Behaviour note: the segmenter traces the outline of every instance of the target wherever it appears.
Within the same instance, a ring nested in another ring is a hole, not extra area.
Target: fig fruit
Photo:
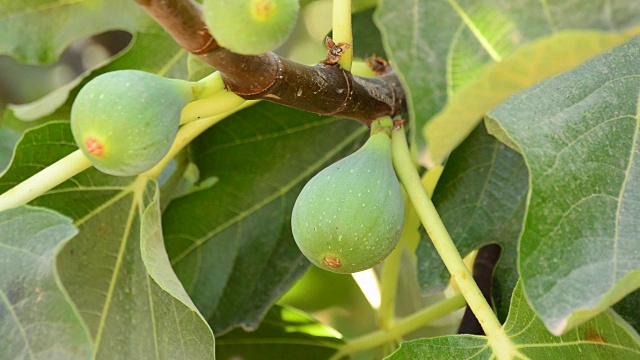
[[[137,70],[121,70],[103,74],[91,80],[79,92],[72,106],[71,113],[71,127],[74,138],[79,147],[97,169],[108,174],[120,176],[132,176],[150,169],[166,155],[170,148],[176,135],[179,124],[182,108],[193,99],[193,84],[186,81],[166,78]]]
[[[359,150],[322,170],[305,185],[294,205],[291,222],[293,235],[298,246],[304,255],[314,264],[324,269],[339,273],[351,273],[361,271],[372,267],[384,260],[397,244],[402,231],[405,213],[404,202],[400,186],[392,165],[391,150],[391,142],[388,131],[372,131],[370,138]]]
[[[211,34],[220,45],[234,52],[247,55],[257,55],[273,50],[283,44],[294,29],[299,10],[299,0],[204,0],[204,16],[205,22]]]

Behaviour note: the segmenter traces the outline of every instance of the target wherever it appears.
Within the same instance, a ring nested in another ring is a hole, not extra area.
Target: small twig
[[[261,99],[320,114],[351,118],[369,125],[374,119],[384,116],[394,116],[406,111],[405,96],[398,78],[393,72],[383,76],[372,78],[357,77],[337,66],[327,66],[320,64],[313,66],[302,65],[271,53],[255,56],[241,55],[220,47],[210,35],[202,18],[201,6],[191,0],[164,1],[160,0],[136,0],[176,41],[183,48],[197,55],[221,72],[226,88],[245,99]]]

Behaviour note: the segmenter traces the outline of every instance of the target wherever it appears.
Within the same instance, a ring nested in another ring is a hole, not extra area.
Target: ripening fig
[[[205,22],[211,34],[220,45],[234,52],[247,55],[258,55],[275,49],[285,42],[293,30],[296,22],[299,10],[299,0],[204,0],[204,16]]]
[[[192,83],[186,81],[166,78],[137,70],[122,70],[103,74],[93,79],[80,90],[73,104],[71,112],[71,127],[76,143],[96,168],[108,174],[120,176],[132,176],[150,169],[166,155],[172,144],[177,132],[183,107],[193,99]]]
[[[399,183],[392,165],[391,150],[391,142],[388,130],[374,128],[371,136],[362,148],[321,171],[306,184],[295,203],[292,215],[292,231],[296,242],[303,254],[314,264],[324,269],[339,273],[351,273],[361,271],[372,267],[384,260],[396,245],[400,237],[404,221],[404,202]]]

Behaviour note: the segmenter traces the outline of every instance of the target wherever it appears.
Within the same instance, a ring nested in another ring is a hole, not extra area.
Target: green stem
[[[219,91],[208,97],[193,101],[184,107],[181,114],[180,123],[182,125],[198,120],[226,113],[243,104],[245,100],[231,92],[223,91]]]
[[[43,194],[58,185],[81,172],[91,167],[91,163],[80,150],[77,150],[35,174],[6,192],[0,195],[0,211],[23,205]]]
[[[460,294],[456,294],[455,296],[441,301],[400,320],[389,330],[378,330],[349,341],[345,345],[340,348],[338,352],[331,357],[331,360],[337,360],[343,357],[368,349],[380,346],[400,338],[420,328],[433,321],[465,306],[465,302],[464,297]]]
[[[198,100],[210,97],[211,96],[220,91],[224,90],[224,83],[221,76],[220,71],[216,71],[196,82],[194,89],[194,99]]]
[[[352,66],[353,50],[352,24],[351,17],[351,0],[333,0],[332,20],[333,24],[333,41],[337,44],[341,42],[351,45],[342,54],[338,63],[345,70],[350,71]]]
[[[457,283],[462,294],[487,335],[489,344],[492,348],[496,357],[501,360],[510,360],[518,353],[516,348],[507,335],[492,309],[485,299],[455,246],[433,204],[426,192],[414,167],[404,133],[403,126],[393,130],[392,143],[393,163],[398,176],[409,196],[419,217],[442,260],[450,273]]]
[[[0,211],[19,206],[27,203],[81,172],[92,166],[90,162],[79,149],[70,154],[25,180],[6,192],[0,195]],[[236,104],[227,111],[216,115],[204,118],[199,121],[194,121],[180,127],[175,140],[167,155],[151,169],[141,175],[157,179],[170,160],[176,155],[197,136],[216,123],[235,112],[259,102],[242,100],[241,104]],[[223,98],[225,94],[213,96]]]
[[[381,287],[381,298],[380,307],[378,310],[378,314],[379,328],[385,330],[393,329],[398,279],[400,266],[400,262],[404,246],[402,244],[402,239],[397,246],[384,261],[382,270]]]
[[[181,126],[169,151],[162,160],[151,169],[140,175],[157,179],[168,163],[186,146],[196,137],[215,124],[232,114],[240,110],[259,102],[259,100],[247,101],[243,100],[243,104],[237,105],[231,110],[214,116],[210,116]]]

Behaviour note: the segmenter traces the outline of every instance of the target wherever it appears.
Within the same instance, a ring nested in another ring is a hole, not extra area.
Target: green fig
[[[258,55],[275,49],[285,42],[295,27],[299,10],[299,0],[204,0],[204,16],[205,22],[211,34],[220,45],[234,52],[247,55]]]
[[[193,99],[193,84],[184,80],[169,79],[145,72],[133,70],[122,70],[103,74],[93,79],[80,90],[72,106],[71,115],[71,127],[74,138],[79,147],[97,169],[108,174],[120,176],[132,176],[150,169],[167,154],[175,138],[179,124],[182,108]]]
[[[372,267],[384,260],[395,247],[400,237],[403,227],[405,211],[401,189],[392,165],[390,136],[387,131],[373,131],[367,142],[357,151],[321,171],[306,184],[295,202],[291,220],[293,236],[302,253],[315,265],[324,269],[339,273],[351,273],[361,271]]]

